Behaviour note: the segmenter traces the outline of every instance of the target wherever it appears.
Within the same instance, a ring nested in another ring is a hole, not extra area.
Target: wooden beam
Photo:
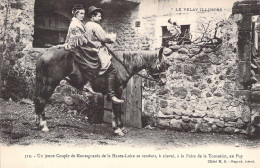
[[[116,2],[119,3],[117,2],[124,3],[129,3],[133,4],[138,5],[140,4],[141,0],[113,0],[110,2],[114,3],[112,2]]]

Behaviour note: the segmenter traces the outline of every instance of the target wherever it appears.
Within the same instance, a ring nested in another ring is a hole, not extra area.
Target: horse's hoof
[[[40,131],[45,132],[49,132],[49,129],[47,128],[42,128],[42,130]]]
[[[128,132],[126,128],[124,127],[121,128],[121,129],[123,133],[127,133]]]
[[[124,134],[120,128],[117,129],[113,132],[117,135],[122,137],[123,135],[124,137]]]

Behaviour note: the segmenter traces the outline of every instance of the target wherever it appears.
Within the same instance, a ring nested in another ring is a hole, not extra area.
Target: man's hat
[[[88,9],[88,13],[89,17],[93,12],[101,12],[99,13],[103,14],[103,12],[101,8],[98,8],[94,6],[90,6]]]

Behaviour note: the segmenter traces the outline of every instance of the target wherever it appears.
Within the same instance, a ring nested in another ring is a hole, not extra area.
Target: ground
[[[24,146],[42,144],[60,145],[85,146],[99,145],[118,146],[130,146],[134,147],[143,146],[152,146],[160,149],[164,149],[170,147],[195,147],[214,144],[226,145],[230,145],[238,147],[257,148],[260,146],[260,141],[256,139],[249,139],[246,135],[238,134],[205,133],[179,132],[167,129],[163,130],[158,128],[151,129],[141,128],[143,129],[131,128],[126,128],[127,133],[124,137],[120,137],[113,135],[112,125],[104,123],[100,124],[89,123],[85,116],[69,113],[63,113],[59,111],[59,109],[53,106],[48,106],[46,114],[50,131],[51,132],[45,133],[39,131],[35,124],[35,118],[33,108],[33,106],[25,103],[10,101],[5,101],[0,98],[0,143],[7,146],[18,145]]]

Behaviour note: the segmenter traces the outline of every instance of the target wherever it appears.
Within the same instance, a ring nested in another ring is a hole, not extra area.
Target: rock
[[[223,129],[214,124],[212,126],[212,131],[215,132],[221,132]]]
[[[68,105],[70,106],[73,105],[73,99],[69,96],[65,96],[64,98],[64,102]]]
[[[212,130],[213,129],[209,126],[210,125],[206,123],[202,123],[198,125],[198,129],[202,132],[211,132]]]
[[[233,127],[226,127],[225,129],[224,127],[224,132],[228,133],[232,133],[231,134],[235,132],[235,128]]]
[[[60,86],[63,86],[68,85],[68,82],[65,80],[63,80],[60,82]]]
[[[178,51],[179,54],[189,54],[189,50],[185,48],[180,48]]]
[[[200,53],[200,54],[192,58],[194,63],[209,63],[209,58],[208,54],[204,53]]]
[[[198,120],[196,118],[192,118],[191,121],[191,122],[196,123],[198,123]]]
[[[213,96],[222,97],[222,94],[218,92],[213,94],[215,95]]]
[[[220,65],[225,59],[222,58],[222,56],[214,54],[215,53],[210,53],[209,56],[209,60],[212,64],[216,65]]]
[[[182,119],[183,122],[189,122],[190,120],[191,119],[187,116],[183,116]]]
[[[241,118],[239,118],[236,123],[236,127],[238,128],[242,128],[246,126],[246,125]]]
[[[236,133],[240,133],[240,129],[238,129],[236,128],[234,132]]]
[[[230,122],[226,122],[225,125],[227,127],[235,127],[236,126],[236,122],[234,122],[228,121]]]
[[[174,88],[176,87],[172,88],[174,93],[173,94],[174,97],[178,97],[182,99],[185,99],[188,94],[188,90],[186,88],[180,87]]]
[[[239,147],[240,146],[239,143],[235,143],[235,147]]]
[[[224,75],[220,75],[219,78],[220,80],[224,80],[225,78],[225,76]]]
[[[227,122],[236,122],[238,118],[237,113],[236,115],[235,111],[229,111],[229,113],[226,113],[223,117],[226,123]],[[235,110],[238,108],[234,107],[232,107],[236,109]]]
[[[32,105],[34,104],[32,100],[28,99],[24,99],[24,97],[21,101],[21,103]]]
[[[67,112],[73,115],[76,116],[78,113],[76,110],[70,110]]]
[[[169,47],[169,48],[173,50],[171,51],[177,51],[182,47],[178,45],[174,45]]]
[[[193,89],[189,92],[191,92],[191,95],[195,95],[199,98],[201,98],[201,94],[202,92],[201,91],[196,89]]]
[[[206,88],[208,86],[205,84],[203,84],[199,86],[199,89],[202,90]]]
[[[175,119],[178,119],[176,120],[183,118],[180,116],[175,115]]]
[[[260,91],[252,91],[251,96],[251,101],[255,103],[260,103]]]
[[[150,129],[151,130],[155,128],[156,127],[151,127],[151,125],[148,125],[144,128],[146,129]]]
[[[183,111],[184,110],[178,109],[173,109],[173,113],[179,116],[181,116]]]
[[[211,124],[215,123],[215,119],[213,118],[209,118],[205,117],[204,120],[208,122],[210,124]]]
[[[197,54],[200,50],[200,48],[192,48],[189,50],[190,54]]]
[[[160,107],[162,108],[166,108],[168,106],[168,102],[165,100],[161,100],[160,103]]]
[[[246,105],[241,105],[240,110],[241,108],[241,117],[242,121],[247,123],[250,122],[251,117],[250,119],[251,112],[250,107]]]
[[[215,119],[215,121],[216,125],[223,128],[225,126],[225,122],[218,119]]]
[[[168,116],[164,115],[160,110],[157,114],[157,117],[160,118],[166,118]]]
[[[63,96],[59,93],[55,93],[51,96],[50,100],[52,104],[58,103],[62,103],[63,101]]]
[[[210,53],[214,51],[213,49],[209,48],[205,48],[202,50],[206,53]]]
[[[173,130],[181,131],[182,129],[182,124],[181,120],[172,119],[171,121],[170,119],[170,128],[175,129]]]
[[[188,75],[189,76],[193,76],[196,72],[196,66],[195,68],[193,64],[185,64],[184,67],[184,74]]]
[[[194,113],[190,116],[197,118],[202,118],[206,116],[207,114],[207,112],[205,111],[195,111],[195,113]]]
[[[209,93],[206,93],[206,96],[207,98],[213,96]]]
[[[182,129],[182,131],[187,131],[191,130],[191,125],[188,123],[183,122],[181,123]],[[195,125],[195,124],[194,123],[194,125]]]
[[[171,51],[173,50],[169,48],[165,48],[163,49],[163,53],[166,57],[167,56],[171,55],[173,51]]]
[[[163,108],[161,108],[161,112],[165,115],[173,115],[174,114],[173,109],[168,106],[169,107]]]
[[[169,120],[170,119],[158,119],[157,124],[158,127],[161,128],[169,128],[170,125]]]
[[[164,95],[168,94],[170,90],[166,88],[161,88],[158,93],[158,95]]]
[[[199,87],[199,83],[194,83],[194,87]]]

